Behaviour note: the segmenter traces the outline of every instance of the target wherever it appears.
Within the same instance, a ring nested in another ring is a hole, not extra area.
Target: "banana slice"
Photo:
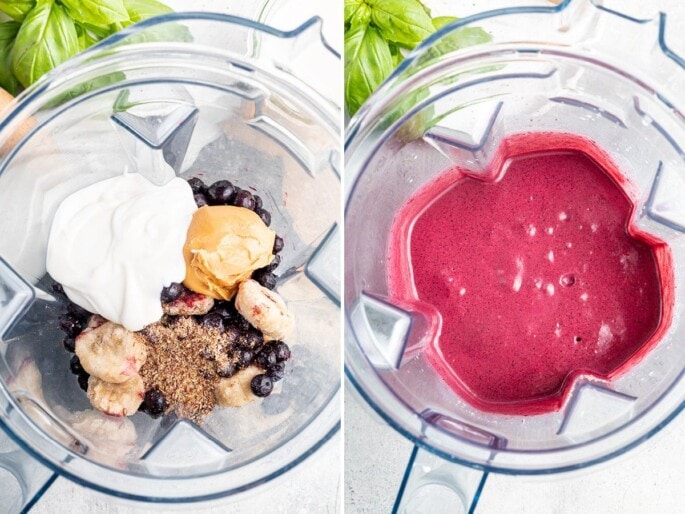
[[[258,398],[251,390],[251,381],[256,376],[265,372],[256,366],[250,366],[241,370],[231,377],[220,380],[215,387],[215,394],[218,405],[226,407],[240,407],[249,403]]]
[[[20,391],[27,391],[33,394],[35,398],[45,403],[42,386],[42,376],[35,362],[32,358],[26,358],[21,364],[17,373],[14,377],[10,376],[8,380],[8,389],[13,392]]]
[[[112,447],[119,447],[129,449],[134,449],[137,439],[137,432],[133,421],[123,417],[115,418],[107,416],[102,413],[95,410],[87,410],[74,413],[70,421],[71,427],[80,434],[84,434],[89,440],[98,446],[106,444]]]
[[[119,384],[108,383],[92,375],[88,381],[87,395],[93,407],[110,416],[130,416],[136,413],[143,400],[145,392],[144,384],[140,375],[136,374],[127,381]]]
[[[262,286],[254,280],[247,280],[240,285],[235,302],[236,308],[249,323],[262,332],[265,340],[282,340],[286,338],[292,333],[294,326],[294,320],[283,300],[278,294]]]
[[[165,314],[177,316],[180,315],[202,315],[208,313],[214,305],[214,299],[210,297],[197,293],[191,292],[185,292],[176,300],[162,305],[163,311]]]
[[[118,384],[125,382],[138,373],[147,356],[146,346],[140,336],[126,329],[122,326],[111,322],[106,322],[83,331],[75,340],[75,353],[79,358],[82,366],[89,374],[107,382]]]
[[[67,415],[72,428],[89,443],[88,452],[89,457],[98,462],[123,469],[129,461],[138,454],[137,447],[137,433],[136,428],[132,420],[126,417],[113,417],[92,409]]]
[[[96,314],[94,314],[89,318],[88,323],[86,330],[90,329],[94,329],[99,327],[107,322],[107,320],[101,316]]]

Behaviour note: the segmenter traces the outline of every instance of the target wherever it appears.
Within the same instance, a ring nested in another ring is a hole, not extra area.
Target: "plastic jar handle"
[[[402,482],[399,489],[393,509],[393,514],[432,514],[436,512],[450,512],[456,514],[473,513],[487,478],[488,473],[447,461],[415,445],[408,462]]]
[[[27,512],[36,503],[57,477],[55,473],[41,464],[24,451],[6,434],[4,426],[0,420],[0,471],[0,511],[11,513]]]

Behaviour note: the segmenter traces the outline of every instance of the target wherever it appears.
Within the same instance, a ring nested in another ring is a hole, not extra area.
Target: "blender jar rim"
[[[321,407],[299,430],[295,436],[262,454],[258,460],[265,461],[271,460],[275,452],[281,455],[279,464],[268,470],[268,474],[227,488],[227,478],[238,473],[241,467],[209,473],[180,477],[172,476],[154,477],[118,470],[84,458],[50,437],[18,406],[4,384],[0,384],[1,400],[8,403],[0,421],[0,428],[26,452],[53,471],[87,487],[118,497],[141,501],[167,503],[184,503],[206,501],[245,492],[279,477],[305,460],[339,432],[341,425],[340,407],[341,385],[339,380]],[[101,42],[50,72],[18,96],[12,109],[0,123],[0,132],[41,99],[42,95],[78,76],[87,62],[97,56],[98,65],[117,58],[117,53],[106,54],[111,48],[131,36],[161,24],[204,21],[245,27],[277,38],[294,39],[321,23],[320,17],[312,17],[293,30],[283,31],[261,23],[231,15],[202,12],[186,12],[161,15],[135,24]],[[314,94],[307,100],[324,123],[331,127],[338,127],[334,119],[338,110],[320,95]],[[340,56],[326,41],[323,34],[319,33],[321,44],[333,58],[339,60]],[[158,42],[148,45],[138,45],[130,53],[143,52],[142,46],[154,52],[166,43]],[[193,484],[206,484],[209,480],[214,484],[198,495]],[[30,443],[22,437],[30,433],[39,446]],[[20,416],[11,419],[6,415],[15,409]],[[70,462],[80,462],[84,465],[74,469]],[[10,160],[18,148],[5,157]],[[138,483],[133,487],[125,485],[132,481]],[[248,459],[246,466],[254,463],[255,459]],[[259,56],[249,56],[259,62]],[[105,91],[105,86],[94,93]],[[271,67],[264,72],[271,74]],[[279,80],[271,75],[270,80]]]
[[[368,357],[360,347],[351,318],[352,305],[346,300],[345,313],[345,374],[360,395],[384,421],[414,444],[447,460],[473,468],[509,474],[538,475],[574,470],[603,462],[621,454],[656,434],[685,408],[685,399],[671,404],[667,413],[657,413],[658,421],[650,420],[649,427],[610,448],[595,450],[595,455],[555,462],[555,457],[570,455],[622,433],[628,425],[624,424],[608,432],[584,442],[565,447],[534,450],[518,450],[488,448],[436,426],[425,423],[418,412],[409,407],[373,369]],[[346,167],[344,215],[346,219],[359,181],[381,146],[393,135],[402,124],[435,98],[428,97],[412,106],[386,126],[379,128],[380,120],[388,111],[393,103],[402,99],[408,82],[434,76],[434,68],[415,69],[409,76],[405,73],[439,41],[448,34],[463,27],[504,15],[527,14],[558,14],[574,4],[585,1],[601,11],[624,18],[636,24],[643,24],[650,21],[629,17],[598,5],[592,0],[566,0],[555,7],[515,7],[486,12],[458,20],[437,31],[413,50],[354,116],[348,127],[345,140],[346,162],[350,161],[348,152],[360,154],[352,157],[352,166]],[[574,59],[607,70],[618,79],[626,81],[643,90],[653,91],[660,104],[675,114],[679,114],[673,103],[638,77],[620,68],[600,55],[593,55],[543,42],[519,44],[532,54]],[[497,41],[472,47],[450,55],[450,60],[439,64],[456,68],[465,61],[496,55],[498,50],[512,50],[516,44],[498,46]],[[666,16],[663,12],[659,16],[659,47],[665,55],[682,68],[684,63],[667,45],[664,37]],[[668,390],[628,424],[655,412],[655,408],[672,391]],[[430,431],[440,432],[452,438],[448,445],[443,438],[437,446],[426,434]],[[507,460],[504,465],[490,459],[492,452],[510,456],[513,460]],[[676,385],[685,378],[685,372],[672,382]]]

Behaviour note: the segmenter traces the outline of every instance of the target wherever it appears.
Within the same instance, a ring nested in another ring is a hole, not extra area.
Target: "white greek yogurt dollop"
[[[52,224],[47,250],[47,270],[54,279],[62,284],[69,299],[87,310],[134,331],[140,330],[149,324],[159,320],[163,314],[160,299],[161,290],[173,282],[183,282],[186,270],[183,254],[183,247],[193,214],[197,209],[190,186],[182,178],[175,178],[163,186],[154,185],[140,174],[125,174],[93,184],[70,195],[59,205]]]

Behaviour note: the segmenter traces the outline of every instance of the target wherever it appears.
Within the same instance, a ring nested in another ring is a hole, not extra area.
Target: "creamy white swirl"
[[[54,279],[62,284],[69,299],[84,308],[135,332],[160,319],[162,312],[160,297],[161,290],[170,283],[183,281],[186,272],[183,251],[187,231],[196,207],[191,189],[185,180],[176,177],[164,186],[156,186],[141,175],[134,172],[99,182],[71,194],[60,205],[53,220],[47,250],[47,270]]]

